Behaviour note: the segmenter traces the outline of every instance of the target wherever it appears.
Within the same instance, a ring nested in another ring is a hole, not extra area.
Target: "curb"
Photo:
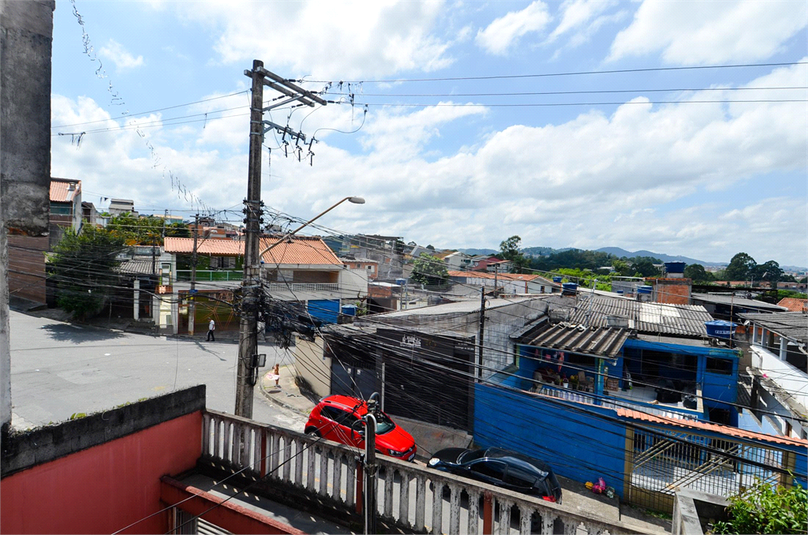
[[[260,384],[260,389],[265,398],[272,403],[282,407],[304,417],[308,417],[308,414],[304,414],[295,407],[279,399],[277,399],[268,392],[265,387],[264,381],[266,374],[261,377]]]

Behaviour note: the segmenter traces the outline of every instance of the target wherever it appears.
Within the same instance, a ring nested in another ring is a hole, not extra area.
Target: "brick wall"
[[[18,235],[9,235],[8,240],[8,255],[9,259],[8,274],[9,292],[12,299],[16,297],[27,299],[36,303],[45,304],[46,300],[46,289],[45,258],[44,253],[49,247],[49,237],[34,237]]]
[[[691,291],[692,283],[691,279],[681,278],[669,278],[667,279],[656,279],[654,284],[655,288],[655,302],[660,303],[688,305],[691,304]]]

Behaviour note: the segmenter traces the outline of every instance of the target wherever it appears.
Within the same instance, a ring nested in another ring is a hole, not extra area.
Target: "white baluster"
[[[393,504],[393,490],[394,476],[395,472],[391,466],[387,466],[385,469],[383,505],[383,513],[385,517],[392,518]]]
[[[334,459],[334,467],[333,480],[332,497],[341,502],[342,501],[342,470],[345,463],[345,455],[341,452],[336,452]]]
[[[453,484],[449,486],[450,488],[450,516],[449,535],[459,535],[460,531],[460,506],[461,488],[457,485]]]
[[[408,528],[412,525],[409,520],[409,495],[410,483],[412,479],[409,470],[401,471],[401,477],[399,493],[399,522],[404,526]]]
[[[443,488],[443,483],[438,481],[433,481],[433,513],[431,533],[438,535],[442,533],[442,516],[443,502],[442,498]]]
[[[295,468],[295,479],[294,484],[300,487],[303,487],[303,462],[304,458],[303,451],[306,447],[306,443],[297,437],[295,440],[296,449]]]
[[[320,472],[319,493],[324,496],[327,496],[328,468],[328,452],[323,448],[320,454]]]
[[[542,533],[548,535],[553,535],[554,531],[554,527],[557,516],[549,513],[548,511],[543,511],[541,515],[542,521]],[[573,534],[577,529],[577,528],[572,531]]]
[[[468,535],[477,535],[479,531],[479,504],[481,495],[480,492],[467,489],[469,495],[468,518]]]
[[[281,479],[285,482],[290,482],[291,478],[291,473],[292,443],[290,435],[284,435],[284,464],[282,470],[283,474]]]
[[[415,520],[414,530],[420,532],[424,531],[425,527],[425,517],[426,485],[425,478],[420,475],[416,475],[416,497]]]
[[[353,507],[355,504],[356,476],[357,472],[357,463],[353,454],[346,455],[346,504]]]

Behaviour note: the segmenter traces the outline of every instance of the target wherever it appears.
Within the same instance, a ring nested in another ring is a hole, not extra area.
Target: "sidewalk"
[[[259,382],[261,391],[267,399],[287,409],[295,412],[307,418],[318,401],[316,395],[306,392],[301,392],[295,381],[295,370],[293,366],[287,365],[279,367],[279,386],[275,387],[275,381],[269,378],[271,371],[263,374]]]

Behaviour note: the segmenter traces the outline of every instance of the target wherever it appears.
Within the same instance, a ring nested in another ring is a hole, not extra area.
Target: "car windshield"
[[[467,451],[460,455],[458,459],[458,463],[465,463],[481,458],[485,456],[486,450],[484,449],[479,449],[475,451]]]
[[[376,418],[376,434],[379,435],[387,433],[391,431],[395,428],[395,424],[382,412],[378,412],[375,416]]]

